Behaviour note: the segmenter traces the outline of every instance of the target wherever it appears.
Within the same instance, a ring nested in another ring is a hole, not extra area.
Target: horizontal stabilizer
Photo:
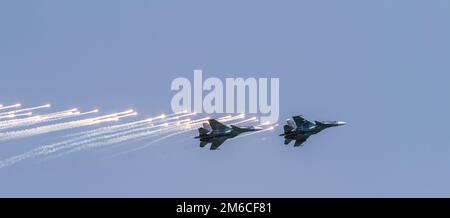
[[[288,125],[284,125],[283,129],[284,127],[284,132],[287,133],[291,132],[294,128]]]
[[[302,145],[304,141],[300,140],[296,140],[294,146],[295,147],[304,146]]]
[[[287,125],[293,128],[294,129],[298,126],[296,124],[293,120],[289,119],[287,121]]]
[[[206,129],[201,127],[201,128],[198,129],[199,133],[200,136],[204,136],[208,134],[206,133],[210,132]]]
[[[285,139],[284,144],[287,145],[293,140],[291,139]]]
[[[204,126],[202,127],[208,131],[211,131],[212,130],[208,123],[203,123],[202,125]]]

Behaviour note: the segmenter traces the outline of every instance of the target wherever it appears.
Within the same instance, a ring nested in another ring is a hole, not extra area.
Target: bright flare
[[[21,107],[21,104],[13,104],[15,105],[5,106],[0,106],[0,110],[2,110],[14,108]]]
[[[12,111],[0,113],[0,116],[3,115],[13,114],[21,112],[29,111],[45,108],[47,108],[51,106],[48,104],[44,105],[43,105],[35,107],[28,108]]]

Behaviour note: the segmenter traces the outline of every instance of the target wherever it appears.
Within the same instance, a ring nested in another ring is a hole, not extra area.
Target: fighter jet
[[[303,144],[310,136],[318,133],[327,128],[337,126],[345,125],[345,122],[337,121],[316,121],[312,122],[305,119],[301,116],[293,116],[293,120],[287,119],[287,125],[284,126],[284,133],[279,135],[285,138],[284,144],[288,145],[291,141],[295,140],[294,147],[303,146]]]
[[[221,123],[214,119],[208,120],[209,125],[204,122],[203,127],[198,129],[199,133],[195,138],[200,140],[200,147],[204,147],[211,142],[210,150],[216,150],[228,139],[233,138],[237,136],[242,133],[262,130],[262,128],[255,127],[251,126],[237,126],[231,125],[229,126]]]

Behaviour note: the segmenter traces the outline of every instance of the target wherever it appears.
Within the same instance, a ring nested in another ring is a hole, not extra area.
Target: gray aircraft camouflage
[[[239,126],[231,125],[229,126],[221,123],[214,119],[208,120],[209,125],[204,122],[203,127],[198,129],[199,133],[195,138],[200,140],[200,147],[204,147],[211,142],[210,150],[216,150],[228,139],[233,138],[243,133],[262,130],[262,128],[255,127],[251,126]]]
[[[294,147],[303,146],[303,144],[310,136],[318,133],[327,128],[332,127],[344,125],[347,123],[339,121],[316,121],[312,122],[305,119],[301,116],[293,116],[293,120],[287,119],[287,125],[284,126],[284,133],[279,135],[285,138],[284,144],[288,145],[291,141],[295,140]]]

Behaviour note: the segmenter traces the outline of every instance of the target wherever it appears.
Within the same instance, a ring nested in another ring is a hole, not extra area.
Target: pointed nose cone
[[[342,121],[338,121],[336,124],[338,125],[336,126],[340,126],[348,124],[347,123]]]
[[[253,126],[251,127],[243,128],[241,129],[245,132],[252,131],[259,131],[263,129],[264,128]]]
[[[257,126],[253,127],[254,132],[255,131],[259,131],[264,129],[262,127],[258,127]]]

